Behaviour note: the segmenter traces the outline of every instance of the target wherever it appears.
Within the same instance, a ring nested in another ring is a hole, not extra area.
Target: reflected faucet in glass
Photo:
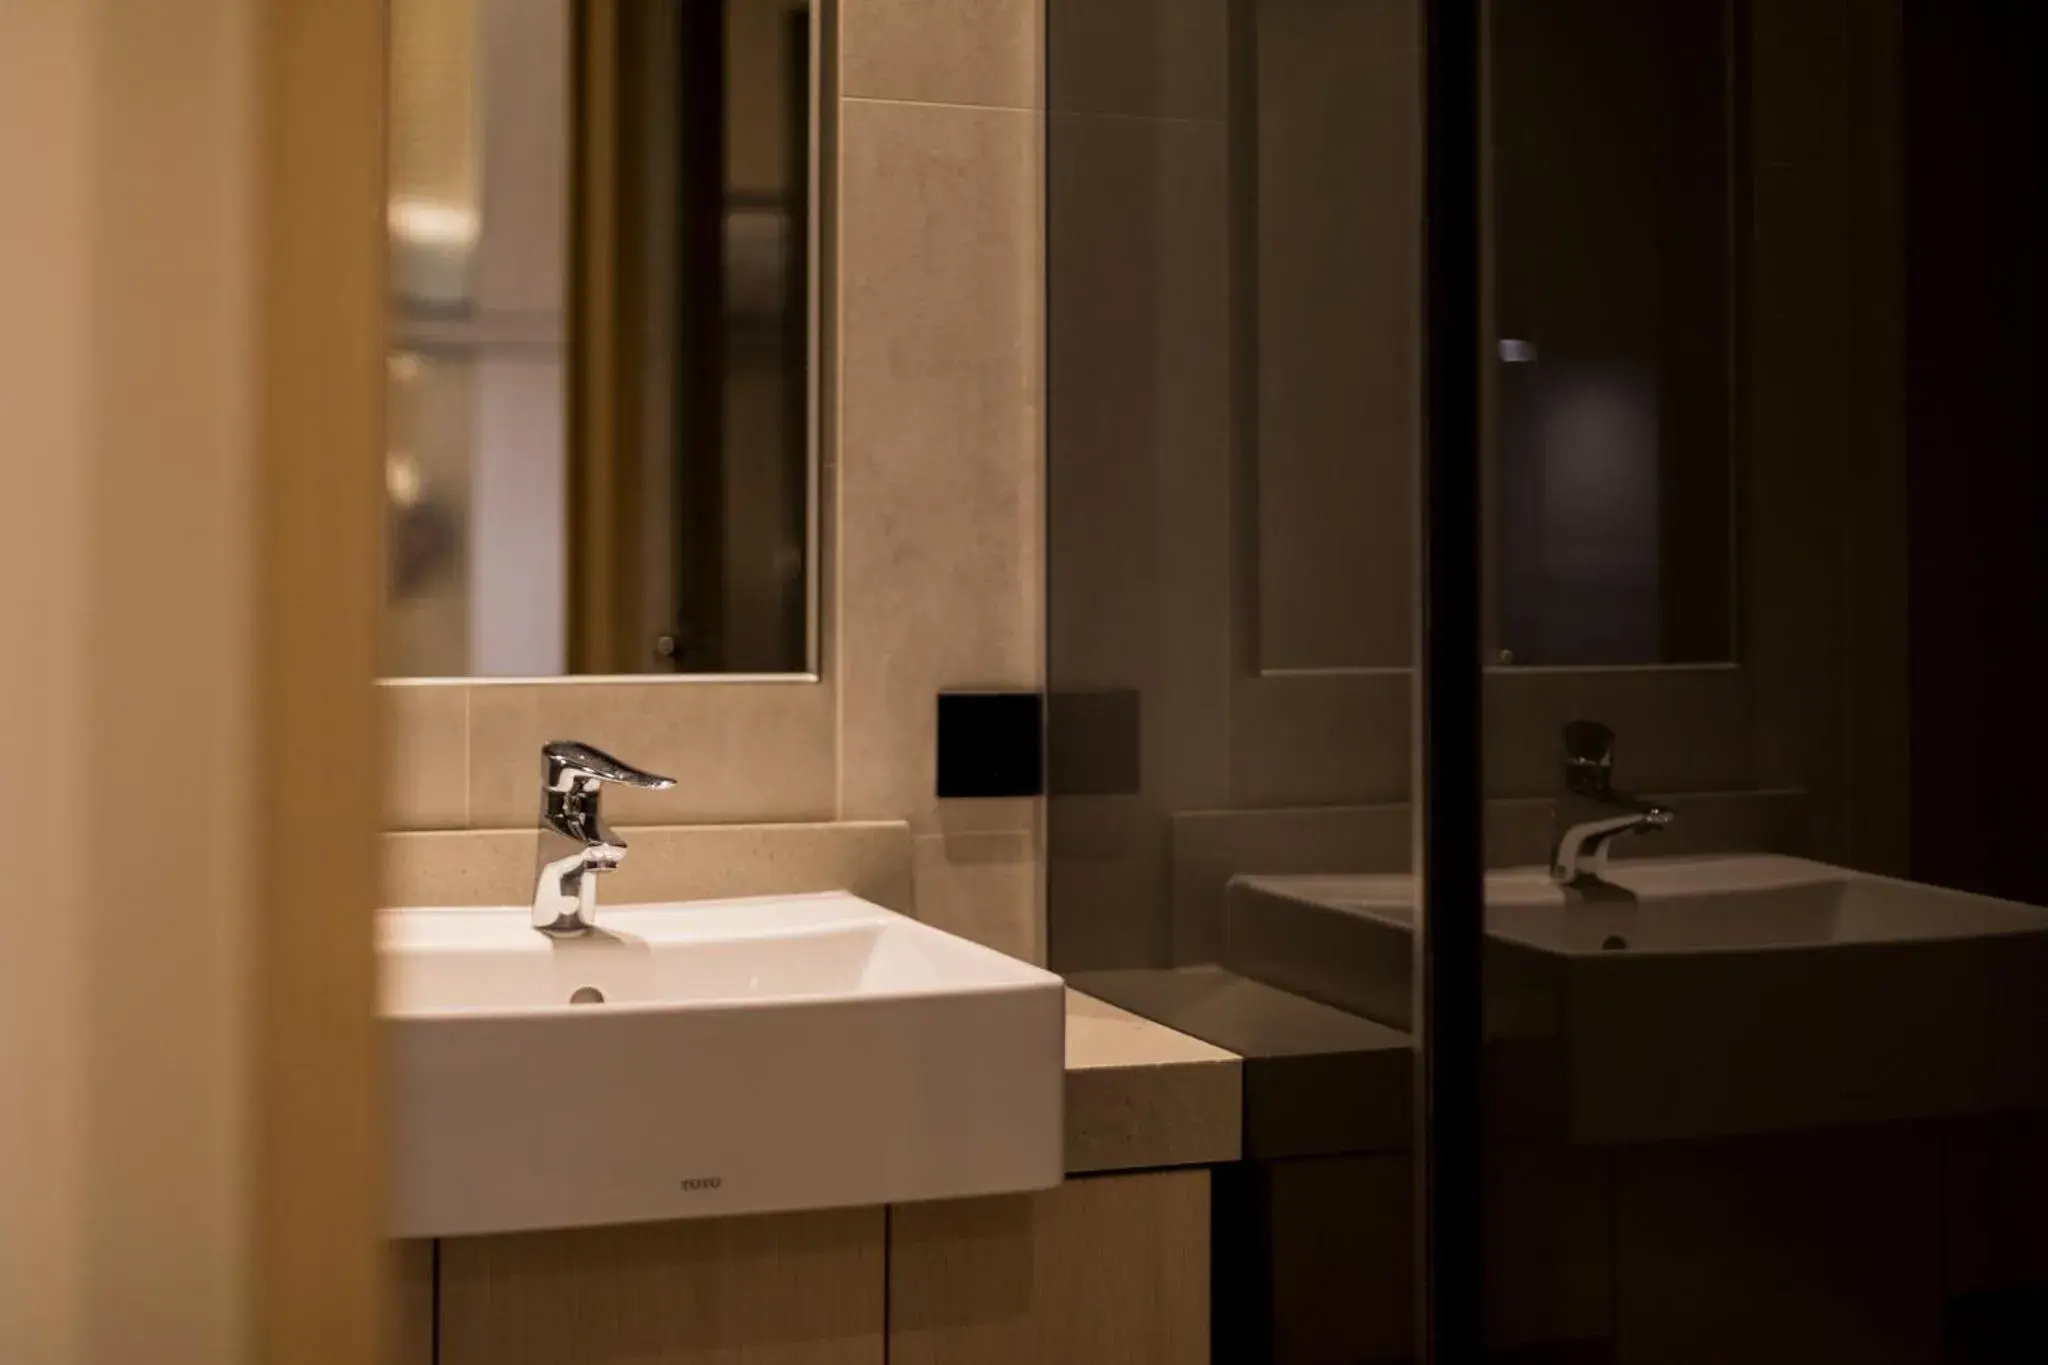
[[[1563,756],[1560,788],[1553,811],[1551,877],[1568,895],[1590,900],[1633,900],[1633,894],[1603,878],[1610,846],[1619,837],[1655,832],[1668,827],[1674,818],[1672,811],[1613,788],[1612,777],[1615,732],[1600,722],[1581,720],[1568,723],[1563,730]]]

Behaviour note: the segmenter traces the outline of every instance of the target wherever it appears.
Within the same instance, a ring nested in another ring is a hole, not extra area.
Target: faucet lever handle
[[[545,787],[550,792],[575,792],[589,794],[605,783],[648,789],[664,789],[675,785],[672,778],[637,769],[594,747],[579,741],[555,740],[544,745],[542,751]]]

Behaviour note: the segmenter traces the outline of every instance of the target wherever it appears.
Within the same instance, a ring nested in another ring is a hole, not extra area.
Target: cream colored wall
[[[1039,801],[940,803],[934,796],[934,697],[943,687],[1036,686],[1042,677],[1041,17],[1035,0],[842,0],[836,76],[834,408],[826,457],[823,679],[816,682],[649,681],[478,685],[395,683],[381,689],[390,734],[386,825],[393,830],[525,829],[534,821],[538,745],[557,736],[582,737],[679,778],[675,790],[613,797],[607,813],[619,825],[907,821],[915,910],[924,918],[1027,957],[1044,954],[1038,871]]]
[[[89,214],[88,138],[82,115],[89,102],[93,59],[86,17],[81,7],[10,5],[0,11],[0,181],[11,187],[0,213],[0,294],[10,301],[0,320],[0,468],[10,514],[0,541],[0,624],[10,642],[9,666],[0,670],[0,742],[9,756],[10,776],[0,783],[0,875],[38,891],[36,950],[0,953],[0,1204],[9,1232],[0,1239],[0,1358],[62,1361],[76,1360],[82,1329],[85,1161],[80,1142],[89,1077],[81,1029],[87,970],[83,882],[39,869],[76,863],[84,851],[86,778],[77,759],[90,744],[85,524],[89,496],[87,382],[89,250],[80,228]],[[22,650],[32,640],[36,666],[24,668]]]
[[[237,1360],[248,1300],[249,1166],[245,993],[249,893],[242,840],[252,791],[246,665],[252,413],[235,388],[248,358],[251,221],[251,5],[173,4],[120,13],[105,5],[8,5],[0,22],[0,156],[10,230],[0,253],[0,411],[6,414],[5,636],[13,643],[0,712],[8,761],[0,861],[20,918],[0,973],[0,1036],[9,1073],[0,1159],[0,1359],[48,1361],[130,1358],[199,1362]],[[190,818],[201,793],[210,818]]]
[[[137,1361],[223,1365],[251,1358],[366,1359],[376,1319],[369,950],[363,912],[370,898],[370,613],[336,608],[372,568],[377,363],[375,313],[348,300],[380,286],[375,197],[376,13],[286,0],[77,0],[0,5],[0,379],[0,632],[12,650],[0,678],[0,878],[10,889],[12,931],[0,974],[0,1359],[48,1365]],[[334,90],[304,68],[311,55],[337,81],[364,81],[368,109],[321,103]],[[339,198],[367,210],[313,229]],[[353,514],[338,489],[361,486]]]

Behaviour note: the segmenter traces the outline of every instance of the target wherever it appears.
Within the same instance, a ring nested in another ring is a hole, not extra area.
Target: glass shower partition
[[[2048,869],[2032,775],[2048,749],[2026,662],[2044,653],[2048,497],[2038,400],[2045,202],[2035,149],[2048,9],[2000,0],[1491,0],[1048,0],[1048,948],[1073,984],[1245,1056],[1244,1160],[1215,1176],[1217,1361],[2014,1362],[2048,1358]]]
[[[1418,1261],[1417,1069],[1406,972],[1374,982],[1282,931],[1267,902],[1305,879],[1408,872],[1418,838],[1417,715],[1449,736],[1456,688],[1421,713],[1416,688],[1425,314],[1425,28],[1420,4],[1316,0],[1053,0],[1047,7],[1049,942],[1051,964],[1079,988],[1244,1056],[1244,1160],[1214,1173],[1214,1350],[1217,1361],[1394,1361],[1416,1356]],[[1469,588],[1468,624],[1439,616],[1439,649],[1464,684],[1466,777],[1423,784],[1442,804],[1435,833],[1466,899],[1467,1064],[1442,1073],[1436,1103],[1477,1085],[1477,367],[1466,344],[1464,541],[1447,518],[1435,563]],[[1478,1247],[1476,1165],[1471,1175],[1434,1184],[1466,1217],[1466,1255]],[[1464,108],[1467,194],[1476,197],[1476,101]],[[1461,287],[1476,299],[1476,202],[1464,210],[1474,238]],[[1476,33],[1444,46],[1476,77]],[[1476,1339],[1476,1313],[1447,1313]],[[1476,1152],[1476,1106],[1461,1119]]]

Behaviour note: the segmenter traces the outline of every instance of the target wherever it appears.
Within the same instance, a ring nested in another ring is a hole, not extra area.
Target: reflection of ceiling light
[[[396,352],[387,357],[387,375],[392,381],[403,384],[412,382],[420,376],[422,363],[418,356],[408,352]]]
[[[422,491],[422,477],[416,461],[408,454],[396,450],[387,452],[385,470],[387,493],[392,503],[399,507],[408,509],[418,504]]]
[[[444,200],[395,195],[387,205],[387,226],[392,235],[408,243],[423,246],[470,246],[476,242],[479,234],[479,217],[473,208]]]

